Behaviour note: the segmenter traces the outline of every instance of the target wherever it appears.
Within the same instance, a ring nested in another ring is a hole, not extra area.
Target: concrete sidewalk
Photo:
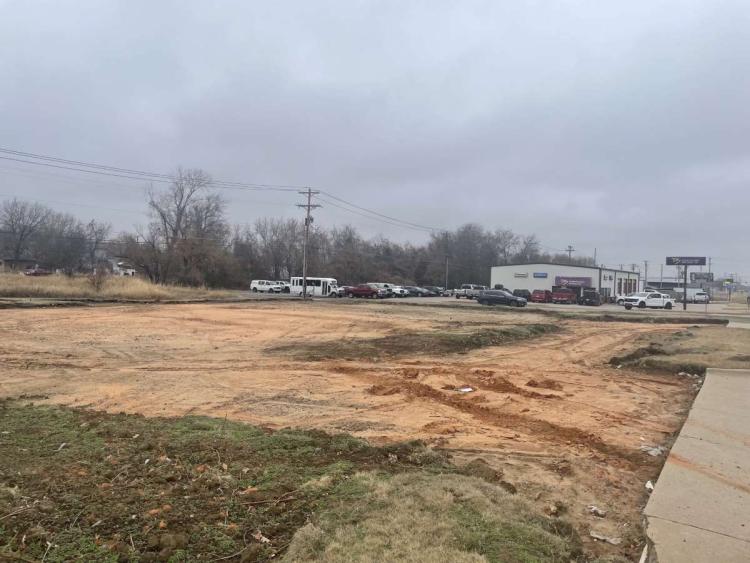
[[[648,537],[650,541],[649,560],[661,563],[750,563],[750,370],[710,369],[682,430],[672,449],[645,510]]]

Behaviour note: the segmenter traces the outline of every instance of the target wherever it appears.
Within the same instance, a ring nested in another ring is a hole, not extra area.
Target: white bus
[[[333,278],[307,277],[307,295],[312,296],[339,297],[339,292],[337,280]],[[291,294],[301,296],[303,293],[303,277],[291,277]]]

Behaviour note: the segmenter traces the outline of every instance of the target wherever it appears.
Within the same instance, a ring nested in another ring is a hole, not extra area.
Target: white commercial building
[[[640,274],[636,272],[600,267],[544,263],[534,263],[497,266],[491,268],[491,288],[500,285],[509,290],[524,289],[531,291],[538,289],[543,290],[550,290],[554,287],[564,286],[573,287],[587,287],[597,289],[604,300],[618,294],[625,294],[638,291]]]

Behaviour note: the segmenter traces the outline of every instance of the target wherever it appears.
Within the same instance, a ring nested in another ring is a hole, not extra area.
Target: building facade
[[[491,268],[491,288],[500,285],[509,290],[524,289],[531,291],[536,289],[549,290],[556,286],[587,287],[597,289],[604,300],[616,295],[632,293],[638,291],[640,274],[636,272],[608,268],[548,263],[533,263],[497,266]]]

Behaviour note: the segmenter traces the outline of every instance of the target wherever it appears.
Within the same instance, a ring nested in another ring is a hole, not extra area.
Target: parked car
[[[250,291],[254,293],[260,292],[273,293],[281,293],[285,287],[278,282],[267,280],[251,280]]]
[[[567,287],[563,287],[555,286],[552,290],[552,302],[556,303],[575,304],[577,301],[577,293],[571,289]]]
[[[444,296],[444,292],[445,292],[444,288],[437,286],[424,286],[422,287],[427,290],[432,293],[431,294],[430,296]]]
[[[26,269],[23,273],[27,276],[47,276],[52,275],[52,271],[41,268],[36,267],[34,268]]]
[[[395,297],[407,297],[410,295],[408,290],[405,288],[401,286],[391,286],[392,295]]]
[[[370,283],[366,283],[351,287],[347,287],[346,294],[347,297],[373,298],[384,298],[388,296],[388,292],[383,288],[379,288],[376,284]]]
[[[367,282],[367,284],[376,287],[385,291],[385,297],[389,297],[393,296],[393,284],[378,282]]]
[[[488,290],[485,286],[474,284],[462,284],[461,288],[454,291],[455,299],[459,299],[462,297],[469,299],[474,299],[481,291]]]
[[[521,297],[527,300],[527,301],[530,300],[531,296],[531,292],[529,290],[525,289],[515,289],[517,290],[513,290],[512,294],[517,297]]]
[[[602,302],[600,293],[595,289],[588,288],[583,290],[580,300],[580,304],[582,305],[601,306]]]
[[[534,290],[531,294],[530,301],[537,303],[548,303],[552,302],[552,292],[549,290]]]
[[[290,293],[291,291],[291,283],[287,281],[278,281],[274,282],[282,287],[282,293]]]
[[[710,297],[708,293],[704,292],[698,292],[694,294],[693,299],[693,303],[709,303],[710,301]]]
[[[665,294],[657,292],[641,292],[630,295],[624,299],[624,306],[628,311],[634,307],[643,308],[663,308],[668,310],[673,308],[675,302],[674,299]]]
[[[615,296],[614,301],[617,305],[623,305],[626,298],[632,295],[633,294],[619,294]]]
[[[481,305],[505,305],[521,307],[526,306],[527,302],[525,298],[516,296],[505,290],[482,290],[476,297],[477,302]]]

